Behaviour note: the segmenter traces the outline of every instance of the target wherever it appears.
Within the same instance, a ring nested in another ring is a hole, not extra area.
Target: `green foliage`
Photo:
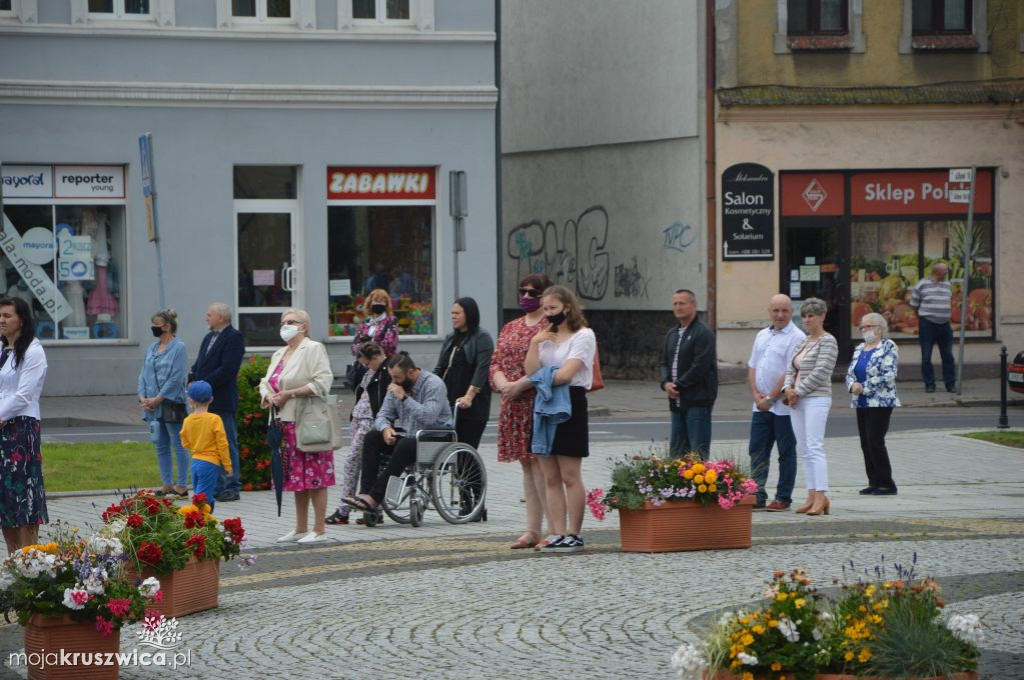
[[[259,382],[266,375],[270,362],[266,357],[250,357],[249,361],[243,364],[238,375],[239,406],[236,415],[241,472],[240,479],[243,490],[268,489],[271,481],[270,464],[271,451],[266,439],[268,412],[260,407]]]

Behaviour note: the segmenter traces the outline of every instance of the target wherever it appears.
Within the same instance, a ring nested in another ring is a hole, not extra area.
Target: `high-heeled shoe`
[[[823,492],[819,492],[818,497],[818,501],[812,509],[808,510],[805,514],[810,516],[825,515],[829,515],[830,502]]]
[[[807,499],[804,505],[801,506],[795,510],[795,513],[804,514],[813,508],[817,499],[817,492],[809,490]]]

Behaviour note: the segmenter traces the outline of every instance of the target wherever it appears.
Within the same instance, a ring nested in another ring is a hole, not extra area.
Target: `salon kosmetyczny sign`
[[[753,163],[742,163],[730,167],[722,173],[722,210],[723,260],[774,260],[774,174],[766,167]]]

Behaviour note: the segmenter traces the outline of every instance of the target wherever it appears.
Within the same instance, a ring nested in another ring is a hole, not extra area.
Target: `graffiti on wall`
[[[697,239],[697,232],[692,229],[691,225],[677,221],[667,227],[663,231],[664,238],[663,247],[666,250],[674,250],[680,252],[685,252]]]
[[[576,219],[568,219],[561,228],[552,220],[544,222],[535,220],[517,226],[508,234],[507,251],[510,257],[517,262],[517,281],[532,273],[545,273],[556,283],[571,288],[584,300],[602,300],[608,291],[610,269],[610,255],[607,251],[609,222],[607,210],[599,205],[585,209]]]
[[[637,257],[633,256],[632,265],[622,264],[616,265],[614,273],[614,297],[627,297],[648,299],[648,284],[650,280],[645,274],[647,267],[645,261],[642,270],[638,262]]]

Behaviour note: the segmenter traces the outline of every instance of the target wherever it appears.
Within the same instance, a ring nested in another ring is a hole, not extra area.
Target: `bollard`
[[[1000,354],[1000,414],[997,429],[1009,429],[1007,410],[1008,354],[1006,346],[1002,346]]]

